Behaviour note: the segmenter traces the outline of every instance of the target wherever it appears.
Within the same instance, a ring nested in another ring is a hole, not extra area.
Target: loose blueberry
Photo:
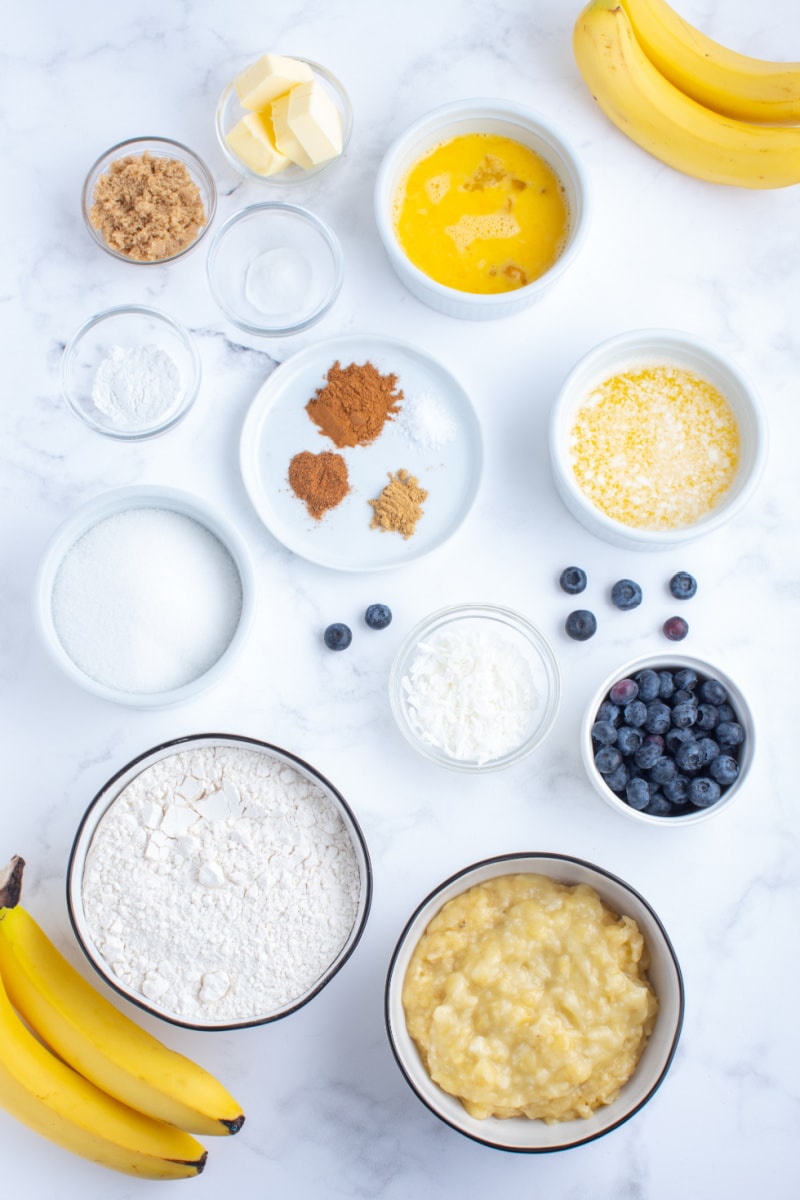
[[[663,625],[663,633],[670,641],[680,641],[685,639],[688,633],[689,629],[688,623],[681,617],[674,616],[667,619]]]
[[[390,608],[384,604],[376,603],[368,606],[365,613],[365,622],[369,628],[376,630],[381,630],[386,628],[392,622],[392,613]]]
[[[650,790],[646,781],[641,776],[630,780],[625,789],[625,796],[627,804],[632,808],[641,811],[645,809],[650,800]]]
[[[618,731],[616,744],[623,756],[633,756],[642,744],[644,740],[644,735],[640,729],[626,724],[621,727]]]
[[[616,582],[611,589],[611,601],[619,609],[625,611],[631,610],[639,606],[642,601],[642,590],[638,583],[628,579],[623,579]]]
[[[697,590],[697,584],[695,578],[687,572],[682,571],[675,574],[670,580],[669,585],[669,589],[673,597],[677,599],[688,599],[694,596]]]
[[[584,591],[587,585],[587,576],[584,570],[574,565],[563,570],[559,578],[559,583],[563,591],[568,594],[573,595],[578,594]]]
[[[645,727],[650,733],[659,734],[665,734],[670,727],[671,723],[671,709],[662,701],[656,700],[647,705],[647,715],[645,723]]]
[[[619,681],[612,686],[609,692],[608,697],[612,703],[620,705],[625,705],[638,697],[638,684],[632,679],[626,678]]]
[[[597,629],[597,621],[595,615],[589,610],[575,610],[568,615],[565,622],[565,630],[569,637],[575,640],[582,641],[590,639],[595,633]]]
[[[608,775],[617,770],[622,762],[622,756],[618,749],[612,746],[604,746],[594,755],[594,761],[598,771],[603,775]]]
[[[593,725],[591,731],[592,740],[599,744],[604,745],[612,745],[617,741],[618,733],[617,727],[610,721],[596,721]]]
[[[721,787],[714,779],[702,776],[691,780],[689,787],[689,801],[697,807],[705,808],[711,806],[719,800],[721,795]]]
[[[695,671],[690,668],[681,668],[674,672],[673,676],[675,688],[688,691],[692,691],[696,688],[698,681],[698,677]]]
[[[740,769],[737,761],[731,755],[721,754],[708,764],[708,774],[721,786],[727,787],[734,783],[738,777]]]
[[[642,701],[648,702],[660,697],[660,686],[661,682],[657,673],[650,669],[643,669],[634,677],[639,689],[638,696]]]
[[[626,705],[623,711],[625,724],[634,728],[639,728],[645,725],[648,710],[646,705],[642,701],[637,698]]]
[[[715,737],[720,747],[725,748],[731,748],[740,745],[744,740],[745,735],[743,727],[737,721],[725,721],[718,724],[715,731]]]
[[[339,651],[344,650],[350,646],[352,639],[352,633],[349,627],[343,623],[333,623],[326,628],[324,634],[324,640],[325,644],[329,649]]]
[[[698,689],[702,700],[710,704],[718,707],[728,701],[728,694],[726,688],[716,679],[710,678],[703,681]]]
[[[697,717],[697,706],[689,702],[683,702],[675,705],[672,709],[672,723],[674,727],[681,728],[685,728],[690,727],[695,724]]]

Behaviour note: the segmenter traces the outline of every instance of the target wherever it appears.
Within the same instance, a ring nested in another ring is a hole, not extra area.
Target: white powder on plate
[[[219,744],[211,744],[173,754],[147,767],[123,789],[96,827],[86,859],[82,888],[83,905],[92,941],[118,981],[179,1017],[200,1023],[254,1019],[271,1014],[306,995],[335,959],[349,937],[357,915],[360,892],[359,868],[352,841],[339,809],[319,784],[271,753]]]
[[[242,607],[241,579],[229,552],[212,532],[188,516],[170,510],[149,507],[126,510],[97,522],[70,548],[59,567],[53,585],[52,612],[56,632],[68,656],[91,679],[128,693],[153,694],[184,686],[207,672],[227,648],[236,630]]]
[[[529,733],[533,714],[538,705],[539,699],[530,664],[517,646],[497,632],[486,628],[441,629],[431,640],[419,644],[402,683],[410,721],[423,741],[438,748],[454,760],[483,764],[515,750]]]
[[[457,435],[457,428],[454,420],[441,398],[432,393],[422,392],[405,396],[396,423],[409,442],[424,449],[434,450],[454,440]]]
[[[96,408],[110,419],[117,428],[134,430],[158,424],[167,417],[179,398],[181,390],[181,375],[178,366],[169,354],[154,344],[130,347],[113,346],[97,368],[92,387],[92,400]]]

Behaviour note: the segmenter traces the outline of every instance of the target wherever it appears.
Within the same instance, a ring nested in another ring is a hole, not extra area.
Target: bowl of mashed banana
[[[385,995],[385,1019],[390,1045],[403,1076],[422,1103],[444,1123],[473,1140],[496,1149],[532,1153],[563,1150],[592,1141],[625,1123],[651,1099],[667,1075],[678,1045],[684,1015],[684,987],[679,963],[663,924],[647,901],[629,884],[597,865],[561,854],[521,853],[498,856],[470,865],[448,878],[418,905],[397,942],[388,971]]]

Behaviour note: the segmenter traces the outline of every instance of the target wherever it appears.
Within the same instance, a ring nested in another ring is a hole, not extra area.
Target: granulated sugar
[[[222,744],[210,744],[169,756],[147,768],[126,786],[99,823],[88,852],[83,879],[83,905],[93,941],[115,978],[173,1014],[191,1021],[231,1022],[266,1016],[292,1003],[310,990],[340,952],[354,926],[360,897],[360,877],[354,847],[339,809],[316,782],[270,753]]]
[[[86,675],[104,685],[133,694],[155,694],[183,686],[204,675],[222,655],[235,633],[242,608],[241,579],[229,552],[212,532],[188,516],[171,510],[145,507],[126,510],[97,522],[69,549],[53,581],[52,612],[56,632],[68,656]]]

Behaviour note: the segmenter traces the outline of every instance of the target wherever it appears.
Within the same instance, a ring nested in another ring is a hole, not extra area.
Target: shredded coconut
[[[425,449],[434,450],[454,440],[457,434],[456,424],[442,400],[433,393],[423,392],[405,396],[399,415],[394,419],[409,443]]]
[[[496,631],[474,629],[443,629],[429,642],[421,643],[402,682],[411,721],[423,741],[440,749],[453,760],[476,762],[480,765],[508,754],[521,744],[530,730],[533,712],[538,707],[538,695],[530,665],[518,648]]]
[[[146,768],[124,788],[97,826],[86,860],[83,882],[83,903],[91,938],[114,976],[131,989],[183,1019],[220,1022],[253,1019],[272,1014],[305,996],[335,959],[349,937],[357,915],[360,892],[359,869],[351,837],[338,808],[316,782],[280,758],[265,752],[215,743],[174,754]]]
[[[181,390],[181,375],[178,366],[169,354],[154,344],[131,347],[112,346],[97,368],[92,387],[92,402],[119,429],[139,429],[158,424],[167,417],[179,398]]]

